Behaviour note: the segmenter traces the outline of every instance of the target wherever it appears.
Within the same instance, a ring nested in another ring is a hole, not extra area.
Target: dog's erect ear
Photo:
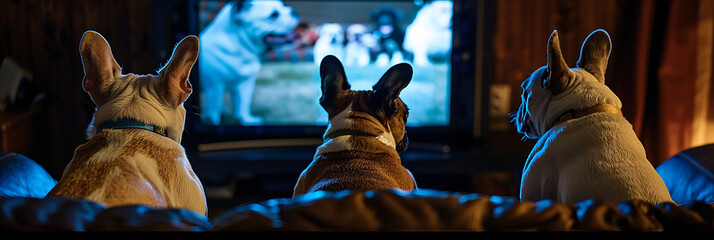
[[[166,97],[169,102],[177,106],[185,101],[192,91],[192,86],[188,80],[192,68],[197,60],[199,53],[199,41],[198,37],[192,35],[186,37],[176,46],[170,59],[166,66],[159,71],[160,77],[166,85]]]
[[[609,34],[605,30],[599,29],[592,32],[586,39],[583,44],[581,49],[580,58],[577,63],[577,67],[584,69],[592,74],[602,83],[604,83],[604,77],[606,70],[611,49],[611,42]]]
[[[121,74],[121,69],[114,58],[109,44],[102,35],[94,31],[86,31],[81,38],[79,49],[85,75],[83,82],[83,88],[90,96],[97,106],[104,104],[107,99],[106,92],[109,88],[117,76]]]
[[[399,97],[400,92],[409,84],[412,78],[413,72],[411,65],[404,63],[400,63],[390,68],[373,87],[372,102],[380,104],[390,104],[386,106],[392,107],[393,102]]]
[[[332,55],[328,55],[322,59],[320,66],[320,76],[322,80],[321,88],[322,90],[322,96],[320,99],[320,104],[326,109],[331,106],[327,106],[334,101],[336,97],[350,89],[350,85],[347,80],[344,68],[339,59]]]
[[[554,96],[565,90],[570,83],[571,79],[569,76],[572,73],[566,62],[562,54],[558,35],[557,30],[552,32],[548,42],[547,53],[548,51],[548,66],[549,76],[546,80],[544,85],[549,88]]]

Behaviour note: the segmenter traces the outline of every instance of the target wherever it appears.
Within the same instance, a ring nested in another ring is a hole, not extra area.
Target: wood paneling
[[[496,1],[496,25],[493,32],[494,66],[494,83],[504,83],[512,85],[512,110],[516,110],[520,102],[520,85],[532,72],[545,65],[547,60],[546,51],[546,45],[552,30],[558,30],[564,57],[570,66],[574,67],[578,59],[581,45],[583,41],[593,30],[601,28],[610,32],[613,42],[617,42],[617,36],[613,32],[619,32],[620,11],[619,0],[586,1],[554,0],[509,0],[507,1]]]
[[[95,30],[103,34],[111,45],[116,59],[126,72],[145,74],[154,73],[159,66],[155,62],[153,36],[154,26],[153,1],[139,0],[106,1],[86,0],[52,0],[34,1],[0,0],[0,56],[10,56],[33,74],[35,81],[46,93],[46,105],[40,125],[35,126],[44,130],[42,144],[37,149],[45,154],[37,159],[54,177],[58,177],[73,155],[74,148],[85,141],[85,131],[94,110],[94,105],[82,89],[80,84],[84,75],[78,49],[79,41],[84,31]]]

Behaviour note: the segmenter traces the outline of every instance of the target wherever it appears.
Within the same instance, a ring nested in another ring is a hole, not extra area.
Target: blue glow
[[[282,14],[271,22],[271,30],[263,29],[256,24],[257,31],[249,32],[230,21],[244,17],[251,19],[245,22],[268,24],[266,19],[260,17],[263,12],[246,7],[248,16],[234,12],[232,18],[222,16],[230,12],[221,10],[231,5],[226,1],[200,0],[199,5],[199,22],[201,46],[201,56],[199,60],[199,74],[202,123],[210,125],[319,126],[327,124],[327,114],[319,104],[321,81],[319,77],[319,62],[324,54],[337,55],[345,67],[346,74],[353,90],[370,90],[386,70],[394,64],[405,62],[411,63],[414,67],[413,80],[399,95],[410,109],[407,126],[447,126],[450,120],[450,98],[451,46],[453,34],[451,28],[453,5],[450,1],[438,1],[422,6],[410,1],[284,1],[285,5],[299,14],[299,25],[289,32],[270,32],[295,22]],[[378,12],[384,17],[397,11],[401,17],[400,21],[385,23],[382,17],[371,17]],[[331,14],[333,9],[349,9],[350,14]],[[246,39],[265,39],[265,42],[254,42]],[[330,30],[326,24],[339,28]],[[367,56],[366,61],[361,58],[355,56]]]

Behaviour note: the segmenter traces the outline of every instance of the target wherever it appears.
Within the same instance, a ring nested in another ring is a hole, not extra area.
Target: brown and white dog
[[[519,109],[512,117],[519,132],[529,138],[538,140],[527,159],[522,175],[520,195],[522,200],[535,201],[546,199],[571,204],[590,199],[597,199],[619,202],[637,199],[654,204],[672,201],[665,184],[646,157],[645,150],[626,118],[621,113],[621,101],[605,84],[605,75],[611,47],[610,37],[605,30],[596,30],[584,41],[576,68],[569,68],[562,55],[557,30],[551,34],[547,48],[547,65],[537,70],[522,84],[523,92]]]
[[[194,36],[185,37],[175,48],[172,57],[158,75],[148,75],[124,74],[114,58],[108,43],[98,32],[86,31],[81,40],[80,51],[85,74],[83,87],[97,106],[95,114],[87,132],[89,140],[76,149],[73,158],[64,171],[62,178],[46,197],[61,196],[86,199],[100,203],[108,207],[124,205],[145,205],[162,208],[183,208],[205,215],[207,211],[205,196],[202,185],[192,168],[180,143],[184,127],[185,111],[183,104],[193,90],[187,79],[199,53],[199,39]]]
[[[330,191],[348,190],[358,192],[386,189],[396,189],[411,190],[417,187],[411,172],[401,165],[400,153],[406,149],[408,142],[405,127],[408,114],[407,107],[398,96],[411,80],[412,70],[410,65],[404,63],[393,66],[385,73],[371,91],[351,91],[341,62],[335,57],[330,55],[321,60],[320,73],[322,81],[322,96],[319,103],[328,112],[329,120],[322,145],[318,147],[313,160],[301,174],[295,186],[293,196],[321,190]]]

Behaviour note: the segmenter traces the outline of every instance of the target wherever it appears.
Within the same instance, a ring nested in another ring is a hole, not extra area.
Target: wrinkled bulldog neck
[[[376,135],[368,132],[356,130],[354,126],[355,120],[351,118],[352,104],[351,104],[329,121],[327,129],[323,137],[325,143],[331,142],[334,139],[349,137],[368,137],[373,138],[379,142],[388,146],[396,150],[396,144],[389,125],[387,125],[387,129]]]

